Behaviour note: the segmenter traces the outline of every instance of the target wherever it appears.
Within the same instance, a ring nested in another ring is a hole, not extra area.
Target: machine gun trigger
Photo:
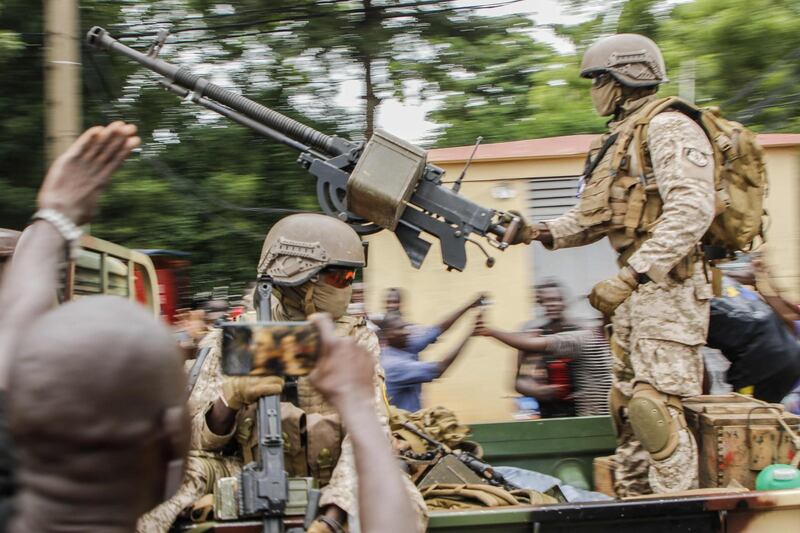
[[[492,268],[496,262],[495,258],[488,253],[478,241],[472,239],[467,237],[465,240],[473,244],[483,253],[486,258],[485,265],[486,263],[487,268]],[[491,244],[493,239],[488,239]]]

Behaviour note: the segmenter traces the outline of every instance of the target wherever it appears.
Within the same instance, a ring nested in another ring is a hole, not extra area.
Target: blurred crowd
[[[487,324],[482,311],[489,300],[487,294],[478,294],[435,324],[426,325],[411,323],[405,315],[405,291],[397,286],[387,289],[383,296],[381,309],[369,313],[365,303],[365,283],[355,282],[347,315],[364,317],[381,342],[381,362],[386,374],[388,396],[393,406],[413,412],[422,408],[422,385],[442,377],[462,354],[472,337],[490,338],[517,350],[516,373],[510,378],[517,394],[515,419],[527,419],[607,415],[614,358],[607,340],[606,324],[579,322],[570,318],[568,288],[557,279],[546,279],[534,287],[537,318],[523,322],[515,331],[504,331]],[[800,306],[779,290],[762,255],[756,253],[742,256],[723,272],[721,296],[712,301],[712,317],[708,343],[704,350],[705,368],[705,393],[714,394],[734,391],[772,402],[783,402],[789,412],[800,413]],[[196,308],[181,310],[175,325],[175,334],[187,354],[193,354],[202,339],[214,325],[224,321],[234,321],[241,314],[252,310],[253,284],[249,284],[238,298],[195,298]],[[431,360],[424,352],[472,309],[477,309],[466,334],[439,360]]]
[[[364,304],[363,283],[354,285],[353,302],[347,312],[366,318],[381,340],[381,361],[386,373],[388,397],[394,406],[411,411],[422,408],[422,385],[440,378],[462,354],[470,339],[476,337],[491,338],[517,351],[516,372],[509,378],[517,395],[515,419],[550,418],[609,414],[608,397],[612,381],[614,357],[608,342],[607,323],[581,323],[570,318],[567,288],[556,279],[546,279],[534,288],[537,318],[523,322],[515,331],[506,331],[487,324],[482,311],[489,295],[477,295],[432,326],[411,323],[404,314],[405,294],[402,288],[386,289],[380,310],[369,313]],[[778,289],[762,255],[753,254],[742,257],[721,275],[721,296],[713,299],[709,340],[704,350],[705,368],[704,394],[717,394],[734,391],[770,402],[783,402],[789,412],[800,414],[800,303],[794,302]],[[477,309],[466,335],[456,341],[444,357],[434,360],[424,352],[472,309]]]

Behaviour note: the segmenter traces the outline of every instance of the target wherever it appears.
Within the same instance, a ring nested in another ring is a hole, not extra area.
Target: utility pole
[[[68,147],[78,136],[82,128],[81,107],[81,72],[78,0],[44,0],[45,54],[44,59],[45,93],[46,153],[49,164]]]

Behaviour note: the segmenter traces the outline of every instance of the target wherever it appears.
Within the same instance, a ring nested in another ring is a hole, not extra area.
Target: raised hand
[[[95,210],[98,197],[109,181],[111,175],[135,148],[139,146],[141,141],[136,135],[136,126],[119,121],[106,126],[96,126],[83,133],[70,147],[67,151],[57,158],[51,166],[40,189],[37,200],[39,208],[47,208],[57,210],[79,225],[89,222]]]
[[[318,328],[320,335],[321,355],[314,369],[308,376],[312,384],[344,417],[344,412],[353,401],[371,401],[374,396],[374,386],[373,381],[375,368],[373,359],[367,351],[350,338],[337,337],[333,323],[328,314],[313,314],[308,319]]]

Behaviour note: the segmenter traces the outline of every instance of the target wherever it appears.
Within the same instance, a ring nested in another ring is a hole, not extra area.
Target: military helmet
[[[622,85],[630,87],[649,87],[669,81],[666,75],[666,68],[662,54],[655,42],[644,36],[636,34],[618,34],[600,39],[587,49],[582,59],[580,75],[585,78],[591,78],[603,73],[609,73]]]
[[[271,229],[265,238],[258,267],[259,275],[268,275],[275,285],[288,286],[296,286],[306,282],[325,267],[361,268],[365,265],[364,249],[357,233],[347,224],[335,218],[325,215],[308,213],[291,215],[280,220]]]

